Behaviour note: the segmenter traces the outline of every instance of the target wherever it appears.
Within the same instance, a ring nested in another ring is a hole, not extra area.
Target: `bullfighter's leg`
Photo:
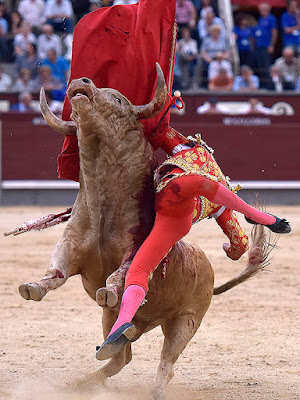
[[[216,218],[216,221],[230,241],[230,243],[224,243],[223,248],[229,258],[233,260],[237,260],[249,249],[248,242],[248,238],[243,228],[240,226],[235,213],[231,209],[226,208],[220,216]]]
[[[163,331],[165,338],[161,355],[161,360],[158,368],[154,393],[154,400],[164,400],[166,387],[169,382],[172,378],[174,374],[173,369],[175,363],[180,355],[196,332],[202,322],[193,315],[182,315],[167,322],[163,327]]]
[[[71,275],[77,274],[75,267],[76,263],[73,256],[77,253],[70,242],[65,239],[61,239],[58,243],[52,255],[50,266],[50,268],[42,279],[36,282],[26,283],[19,286],[19,293],[24,299],[29,300],[40,301],[46,294],[49,290],[53,290],[63,285]]]

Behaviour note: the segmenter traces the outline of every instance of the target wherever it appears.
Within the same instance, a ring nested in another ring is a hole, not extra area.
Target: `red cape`
[[[91,78],[97,87],[108,87],[116,89],[128,98],[135,106],[149,103],[154,96],[156,76],[155,62],[159,62],[164,74],[169,92],[171,91],[173,74],[173,64],[175,51],[176,29],[175,20],[176,0],[140,0],[138,4],[102,8],[91,13],[80,20],[76,27],[74,32],[70,82],[74,79],[85,77]],[[79,153],[76,136],[66,136],[61,154],[58,159],[58,167],[59,177],[79,181]],[[149,139],[154,148],[159,148],[161,139],[159,134],[151,138],[152,133],[164,111],[152,119],[143,121],[145,137]],[[71,105],[66,97],[64,105],[63,120],[70,120]],[[164,122],[169,123],[169,112]]]

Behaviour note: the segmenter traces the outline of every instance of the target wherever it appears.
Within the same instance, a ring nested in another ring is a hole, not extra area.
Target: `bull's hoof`
[[[96,302],[97,302],[99,306],[112,308],[116,306],[118,303],[118,296],[113,290],[106,288],[108,287],[102,287],[104,288],[99,288],[96,293]]]
[[[29,300],[40,301],[44,296],[44,294],[41,289],[37,284],[33,283],[29,283],[27,284],[23,284],[19,286],[19,292],[22,297],[27,300]]]

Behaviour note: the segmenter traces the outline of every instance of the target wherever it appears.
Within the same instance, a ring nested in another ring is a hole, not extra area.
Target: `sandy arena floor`
[[[18,293],[18,284],[37,280],[43,276],[49,262],[50,255],[63,230],[63,225],[40,232],[33,232],[15,237],[2,237],[3,232],[21,225],[24,221],[59,210],[57,208],[17,207],[0,209],[1,278],[0,283],[1,300],[0,305],[1,320],[0,331],[0,398],[4,400],[114,400],[149,400],[159,360],[162,343],[162,335],[159,327],[147,334],[133,345],[133,361],[116,376],[108,380],[105,386],[100,386],[85,393],[65,392],[65,383],[97,369],[101,364],[95,358],[95,345],[102,343],[101,322],[101,310],[84,291],[79,277],[72,278],[62,287],[50,293],[39,303],[23,300]],[[297,257],[300,235],[300,207],[268,207],[269,212],[276,212],[290,220],[293,230],[292,234],[280,237],[279,248],[275,250],[269,271],[261,273],[249,281],[220,296],[215,296],[201,327],[176,364],[175,375],[167,390],[167,399],[172,400],[281,400],[300,400],[299,325],[300,310],[299,301],[299,261]],[[207,220],[196,225],[186,239],[198,243],[205,251],[215,270],[216,284],[221,284],[244,268],[246,261],[246,256],[236,263],[226,258],[221,248],[224,237],[214,221]],[[240,218],[248,234],[251,227]]]

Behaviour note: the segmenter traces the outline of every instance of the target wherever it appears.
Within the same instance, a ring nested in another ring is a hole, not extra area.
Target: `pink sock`
[[[220,183],[217,191],[215,196],[212,201],[213,203],[223,205],[233,210],[243,213],[247,217],[262,225],[269,225],[273,224],[277,219],[273,216],[260,211],[244,202],[243,200],[233,193],[231,191],[221,184]]]
[[[131,322],[134,316],[146,295],[145,290],[141,286],[135,285],[131,285],[124,291],[122,299],[119,314],[117,320],[113,326],[109,335],[116,331],[120,326],[127,322]]]

